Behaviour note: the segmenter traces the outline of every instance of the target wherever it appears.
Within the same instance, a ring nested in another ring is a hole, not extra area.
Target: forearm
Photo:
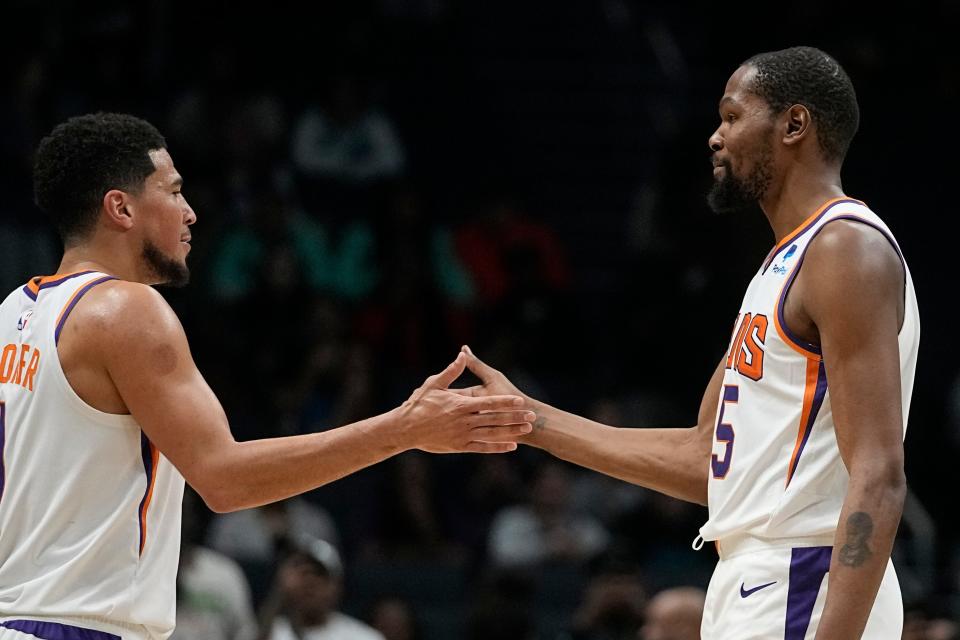
[[[392,412],[320,433],[231,443],[222,447],[207,465],[204,487],[196,487],[212,509],[222,512],[254,507],[280,500],[314,489],[384,460],[400,452],[402,448],[390,434],[394,419]]]
[[[824,610],[816,637],[820,640],[859,638],[864,630],[890,557],[906,494],[902,472],[893,472],[884,476],[852,476],[837,530],[829,574],[829,588]]]
[[[530,408],[538,414],[533,432],[523,439],[523,443],[543,449],[559,458],[622,480],[691,502],[707,504],[707,474],[710,446],[710,440],[699,427],[685,428],[618,428],[605,425],[571,414],[541,403],[535,403]]]

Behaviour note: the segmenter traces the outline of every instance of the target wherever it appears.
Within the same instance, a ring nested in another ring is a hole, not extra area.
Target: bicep
[[[898,343],[900,299],[903,295],[903,272],[900,258],[886,240],[872,229],[839,229],[820,246],[813,245],[804,270],[808,270],[803,305],[819,332],[839,449],[848,470],[859,464],[876,465],[902,465],[903,428],[899,347]]]
[[[140,318],[135,330],[118,330],[105,353],[108,372],[127,407],[146,435],[180,471],[191,484],[201,490],[211,461],[216,459],[215,451],[233,443],[226,417],[218,400],[198,370],[192,358],[183,329],[172,310],[161,300],[148,300],[138,314]]]

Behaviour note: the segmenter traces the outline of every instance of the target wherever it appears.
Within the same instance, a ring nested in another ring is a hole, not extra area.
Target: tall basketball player
[[[777,240],[746,290],[729,347],[704,393],[697,425],[686,429],[615,429],[563,412],[528,398],[527,405],[539,415],[533,432],[522,440],[567,460],[682,499],[708,505],[709,517],[697,540],[716,541],[720,559],[708,589],[702,632],[704,639],[778,638],[801,640],[899,639],[902,625],[902,599],[890,555],[905,496],[903,441],[917,358],[919,319],[913,284],[899,247],[885,223],[863,203],[843,194],[840,177],[842,161],[858,126],[859,111],[852,83],[836,61],[820,50],[800,47],[752,56],[731,75],[719,105],[721,124],[708,141],[713,154],[714,183],[709,200],[715,210],[728,211],[759,202]],[[472,396],[520,392],[503,376],[465,350],[483,385],[464,391]]]
[[[192,361],[184,331],[172,310],[149,285],[186,283],[191,226],[197,218],[181,192],[182,183],[160,134],[150,124],[128,115],[100,114],[76,117],[57,127],[38,147],[34,174],[37,204],[57,222],[66,250],[57,275],[34,278],[10,294],[0,309],[0,639],[131,640],[167,638],[173,630],[182,491],[185,478],[215,511],[230,511],[280,500],[330,482],[407,449],[417,448],[433,452],[501,452],[515,449],[517,437],[530,431],[534,416],[514,394],[471,399],[445,389],[465,369],[464,353],[441,373],[429,378],[403,405],[383,415],[323,433],[238,443],[232,438],[224,411]]]

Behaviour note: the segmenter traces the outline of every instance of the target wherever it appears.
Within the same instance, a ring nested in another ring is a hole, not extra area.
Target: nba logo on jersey
[[[21,331],[26,327],[29,321],[33,314],[33,310],[26,310],[20,317],[17,324],[17,329]]]

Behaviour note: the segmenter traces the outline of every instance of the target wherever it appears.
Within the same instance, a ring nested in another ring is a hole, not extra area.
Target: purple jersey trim
[[[65,309],[63,311],[57,324],[55,331],[55,344],[58,344],[60,334],[67,319],[73,309],[86,292],[95,286],[110,280],[117,279],[113,276],[106,276],[96,279],[85,285],[75,293]]]
[[[801,339],[792,332],[785,320],[784,313],[785,300],[790,289],[801,268],[807,250],[814,239],[828,224],[838,220],[850,220],[870,226],[880,232],[897,252],[906,273],[906,263],[900,250],[890,233],[874,223],[857,215],[843,214],[836,217],[827,222],[812,235],[798,258],[797,262],[781,291],[777,305],[776,311],[779,324],[789,339],[803,348],[818,355],[822,355],[822,351],[820,346]],[[817,217],[817,221],[823,216]]]
[[[43,640],[121,640],[121,637],[114,634],[59,623],[28,620],[8,620],[0,623],[0,627],[9,629],[34,636]]]
[[[816,419],[823,402],[827,389],[827,380],[824,365],[822,359],[818,364],[817,378],[814,396],[807,422],[803,427],[804,430],[800,446],[789,470],[787,482],[788,487],[797,468],[804,449],[811,433]]]
[[[845,198],[832,203],[823,210],[820,214],[803,226],[801,230],[790,237],[790,242],[785,242],[768,257],[760,274],[764,274],[779,254],[797,241],[803,235],[828,213],[831,209],[840,204],[847,204],[851,203],[860,205],[864,205],[862,202],[851,198]]]
[[[55,287],[73,278],[94,273],[94,270],[87,270],[68,275],[60,279],[44,283],[38,286],[38,291],[43,289]],[[29,283],[23,287],[24,293],[33,300],[36,301],[38,295],[29,289]]]
[[[6,411],[4,402],[0,401],[0,500],[2,500],[5,484],[5,465],[4,461],[5,443],[5,413]]]
[[[146,487],[138,508],[139,540],[139,553],[142,555],[145,543],[145,519],[147,503],[147,499],[151,491],[154,471],[154,466],[152,444],[145,434],[141,431],[141,453],[147,482]]]

